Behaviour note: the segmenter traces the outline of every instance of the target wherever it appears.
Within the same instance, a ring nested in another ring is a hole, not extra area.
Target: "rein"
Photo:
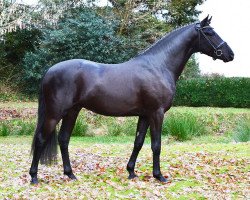
[[[226,45],[226,42],[222,40],[220,44],[216,46],[207,36],[203,31],[204,28],[208,28],[208,27],[212,28],[209,26],[200,27],[200,23],[197,23],[195,29],[198,31],[199,35],[199,50],[200,48],[200,39],[201,35],[200,37],[201,33],[203,36],[209,44],[213,47],[215,56],[214,55],[213,58],[215,61],[216,59],[217,58],[214,56],[220,57],[223,55],[223,51],[220,49],[225,43]]]

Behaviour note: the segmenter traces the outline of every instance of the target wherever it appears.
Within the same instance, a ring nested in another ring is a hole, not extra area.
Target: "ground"
[[[93,134],[99,136],[85,137],[72,137],[70,144],[70,154],[73,170],[79,180],[73,182],[63,175],[61,157],[58,155],[58,164],[51,166],[39,165],[39,171],[38,176],[40,183],[34,186],[30,184],[30,178],[28,173],[31,161],[30,150],[34,127],[30,129],[30,125],[35,126],[35,121],[37,114],[37,102],[8,102],[0,104],[0,124],[5,125],[10,128],[5,132],[10,134],[6,137],[0,137],[0,199],[250,199],[250,142],[240,143],[234,143],[232,136],[232,132],[238,121],[250,118],[250,109],[222,108],[199,108],[173,107],[167,115],[191,113],[207,127],[207,134],[193,137],[190,141],[178,142],[170,137],[164,136],[162,140],[162,149],[161,160],[162,172],[169,180],[167,184],[160,183],[152,177],[152,156],[149,137],[147,137],[144,145],[139,155],[136,170],[139,177],[133,180],[127,180],[126,165],[133,149],[134,129],[131,134],[111,135]],[[104,128],[107,126],[112,128],[113,120],[87,113],[85,109],[79,118],[87,121],[90,133],[95,133],[99,130],[108,132],[113,129]],[[116,129],[120,131],[129,130],[131,126],[124,125],[124,120],[119,118],[117,122],[118,127],[123,125],[124,129]],[[82,131],[81,125],[78,131]]]
[[[72,137],[70,145],[70,155],[74,172],[79,179],[73,182],[63,175],[62,170],[62,162],[59,156],[58,164],[54,166],[39,166],[39,176],[40,183],[36,186],[30,184],[30,178],[28,172],[31,160],[29,153],[30,153],[31,137],[27,136],[17,137],[9,136],[11,137],[0,137],[0,199],[250,199],[250,190],[249,186],[250,178],[250,143],[229,143],[225,144],[221,143],[200,144],[191,141],[182,143],[175,142],[170,144],[166,136],[163,140],[161,160],[162,171],[165,176],[169,178],[170,182],[163,184],[155,180],[152,176],[152,155],[148,138],[144,146],[139,155],[136,170],[139,177],[133,180],[127,180],[126,165],[132,149],[132,137],[125,137],[117,138],[111,143],[100,137],[97,139]]]

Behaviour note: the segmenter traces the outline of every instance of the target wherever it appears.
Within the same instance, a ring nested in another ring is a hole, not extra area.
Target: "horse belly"
[[[91,95],[86,99],[85,100],[84,107],[95,112],[99,114],[110,116],[130,116],[139,115],[142,111],[142,110],[138,101],[137,95],[132,93],[131,91],[117,90],[113,88],[114,89],[104,90],[99,90],[95,91],[95,93]]]

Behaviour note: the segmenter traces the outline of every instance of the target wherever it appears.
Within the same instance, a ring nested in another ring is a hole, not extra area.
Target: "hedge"
[[[201,78],[185,80],[178,80],[174,104],[176,106],[192,106],[197,107],[201,106],[220,107],[231,107],[246,108],[250,108],[250,78],[226,78],[224,77],[206,78]]]

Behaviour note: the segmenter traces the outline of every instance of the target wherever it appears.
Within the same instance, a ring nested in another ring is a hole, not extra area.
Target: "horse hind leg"
[[[62,156],[64,172],[65,176],[66,175],[71,179],[76,179],[75,175],[73,174],[70,162],[68,148],[70,137],[76,121],[78,114],[80,110],[79,108],[75,109],[71,109],[63,118],[62,123],[58,137],[58,139]]]
[[[50,118],[45,118],[43,123],[40,127],[38,126],[35,134],[32,146],[33,158],[30,170],[29,172],[31,176],[31,183],[33,184],[37,184],[38,180],[37,176],[39,160],[41,159],[41,163],[47,164],[51,164],[52,162],[56,160],[56,131],[55,133],[56,126],[59,120],[54,119]]]

